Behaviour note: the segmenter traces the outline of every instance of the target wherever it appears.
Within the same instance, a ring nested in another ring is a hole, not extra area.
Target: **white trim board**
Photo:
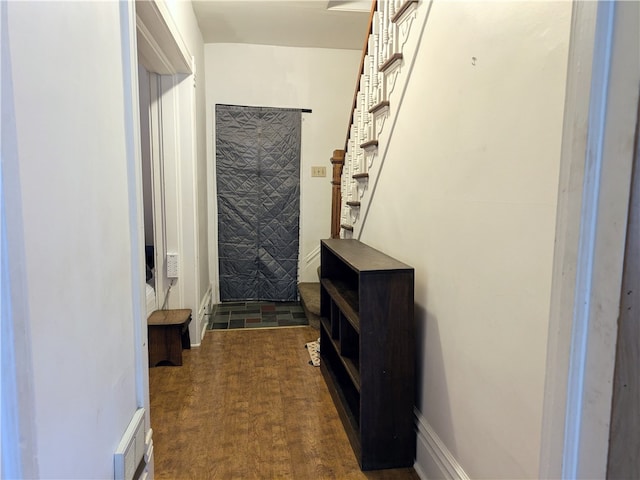
[[[568,353],[571,340],[571,322],[566,320],[572,316],[575,293],[577,256],[580,231],[580,215],[586,151],[586,142],[577,139],[586,138],[588,127],[590,81],[594,49],[594,41],[597,6],[596,2],[574,2],[573,7],[568,59],[568,66],[560,167],[555,240],[547,350],[545,386],[539,474],[543,478],[559,478],[561,474],[564,436],[564,425],[569,363]]]
[[[157,73],[170,75],[180,73],[189,74],[194,71],[194,62],[165,4],[156,0],[148,1],[138,1],[135,4],[137,31],[138,52],[140,56],[140,62],[148,71]]]
[[[22,198],[15,117],[12,65],[9,38],[9,6],[7,2],[0,2],[0,71],[2,80],[0,84],[0,160],[0,362],[2,369],[0,380],[0,442],[1,476],[8,478],[39,478],[37,431],[35,416],[35,400],[31,345],[31,318],[29,312],[23,227]]]
[[[303,262],[304,260],[305,267],[308,266],[320,257],[320,253],[321,249],[319,244],[315,249],[310,252],[305,256]]]
[[[539,475],[543,478],[605,478],[606,472],[612,387],[627,217],[640,68],[637,46],[640,5],[636,2],[596,3],[574,2],[561,163],[551,305]]]
[[[192,343],[191,346],[194,347],[199,347],[206,333],[208,324],[208,320],[204,320],[206,315],[211,314],[212,296],[212,284],[210,283],[208,288],[204,295],[199,307],[198,316],[200,323],[200,334],[199,338],[198,343]]]
[[[430,479],[469,480],[469,477],[452,453],[448,449],[418,409],[414,408],[416,436],[416,460],[414,465],[414,469],[421,479],[425,480]]]

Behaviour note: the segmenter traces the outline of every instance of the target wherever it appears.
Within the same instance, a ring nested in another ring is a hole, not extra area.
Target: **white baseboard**
[[[418,476],[421,480],[428,480],[428,478],[427,476],[422,469],[421,465],[419,464],[417,460],[416,461],[413,467]]]
[[[315,249],[310,252],[305,256],[304,261],[305,265],[308,265],[315,261],[320,255],[320,253],[321,249],[319,244]]]
[[[311,251],[301,260],[298,274],[299,273],[298,277],[300,282],[317,282],[318,280],[317,268],[320,264],[320,251],[321,253],[320,245],[319,245]]]
[[[211,313],[212,291],[212,284],[210,284],[206,292],[203,297],[198,310],[198,319],[200,323],[201,329],[198,340],[198,344],[191,344],[192,347],[199,347],[206,333],[208,321],[206,315]]]
[[[146,464],[147,464],[144,471],[142,477],[141,475],[140,479],[154,480],[154,448],[152,436],[154,432],[150,428],[146,435],[145,444],[145,452],[144,456]]]
[[[196,346],[199,346],[202,342],[206,333],[208,324],[206,320],[204,321],[203,321],[201,325],[200,340],[199,344]]]
[[[425,417],[416,409],[414,409],[415,421],[417,436],[415,471],[421,479],[426,480],[442,479],[451,480],[469,480],[469,477],[453,455],[428,423]]]

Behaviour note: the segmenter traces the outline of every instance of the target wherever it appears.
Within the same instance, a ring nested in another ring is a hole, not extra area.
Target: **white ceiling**
[[[353,49],[361,50],[364,44],[371,5],[371,0],[295,0],[284,1],[262,0],[192,0],[193,8],[199,24],[205,43],[242,43],[302,47]]]

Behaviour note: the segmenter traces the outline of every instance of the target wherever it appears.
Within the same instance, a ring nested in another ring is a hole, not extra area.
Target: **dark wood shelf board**
[[[339,354],[340,348],[337,340],[331,338],[331,327],[329,319],[325,317],[320,317],[320,322],[325,331],[336,354],[339,358],[346,372],[350,378],[355,389],[360,393],[360,386],[361,378],[358,368],[352,360]]]
[[[373,248],[363,244],[357,240],[349,239],[327,239],[322,241],[333,253],[343,260],[348,258],[351,259],[350,265],[358,272],[400,270],[413,271],[412,267],[393,258]],[[354,252],[358,253],[357,257]]]
[[[322,327],[324,327],[325,331],[326,331],[328,336],[331,337],[331,328],[329,319],[326,317],[320,317],[320,322]]]
[[[338,281],[326,278],[321,278],[321,284],[331,298],[342,312],[357,333],[360,333],[360,321],[358,311],[358,296],[357,292],[348,289]]]
[[[348,409],[346,400],[336,376],[333,372],[325,363],[321,361],[321,372],[325,378],[325,382],[341,419],[347,435],[355,454],[356,458],[360,460],[361,454],[360,433],[358,423],[353,413]]]
[[[342,360],[347,372],[349,376],[353,382],[354,386],[359,393],[360,391],[360,373],[357,367],[352,360],[347,357],[340,356],[341,360]]]

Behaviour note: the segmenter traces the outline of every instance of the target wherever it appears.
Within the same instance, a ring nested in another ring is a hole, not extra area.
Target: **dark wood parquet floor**
[[[308,364],[309,357],[303,344],[317,338],[319,332],[310,327],[207,332],[201,348],[184,350],[182,367],[158,367],[150,369],[151,419],[154,436],[155,475],[157,479],[293,479],[297,480],[360,479],[384,480],[419,479],[413,468],[362,473],[359,468],[319,369]]]

